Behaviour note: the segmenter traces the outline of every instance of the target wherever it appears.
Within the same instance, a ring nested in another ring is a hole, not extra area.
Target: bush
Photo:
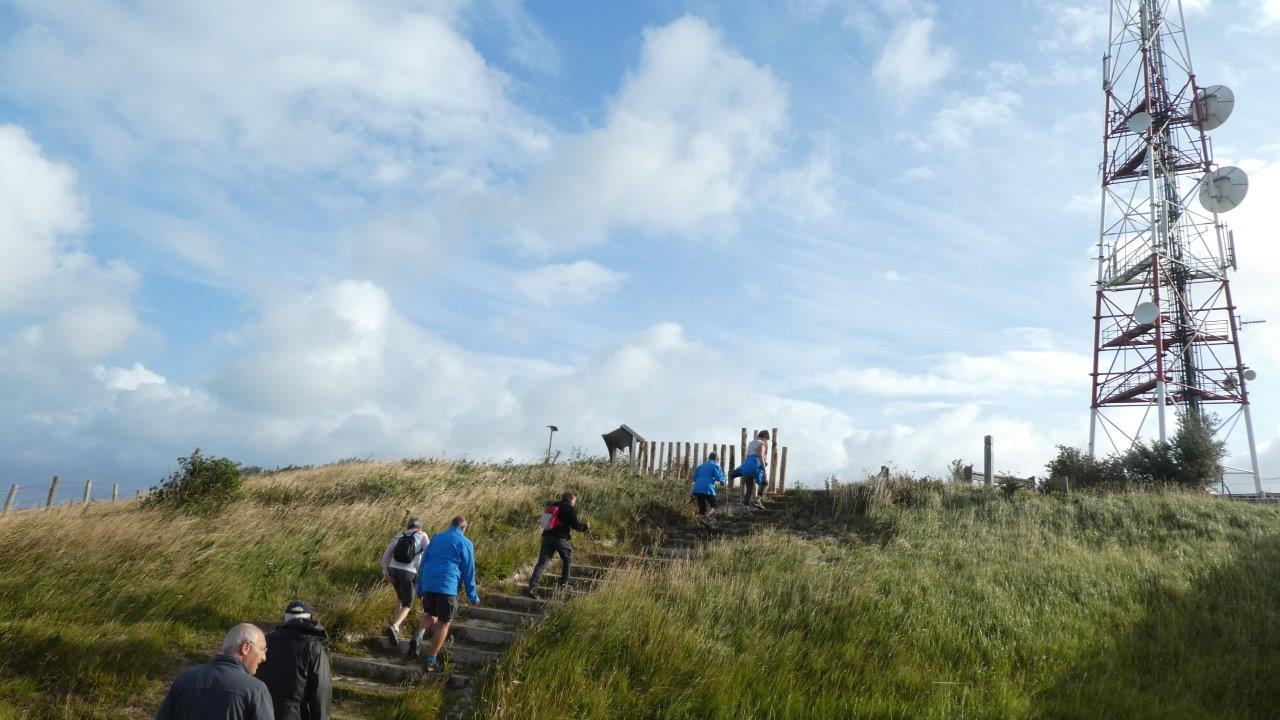
[[[167,507],[204,514],[216,513],[243,496],[243,476],[239,463],[224,457],[205,457],[197,447],[190,456],[178,459],[178,469],[158,485],[152,488],[144,501],[147,506]]]
[[[1160,487],[1173,485],[1188,489],[1203,490],[1220,481],[1222,469],[1221,463],[1226,454],[1225,442],[1215,439],[1212,419],[1195,412],[1189,412],[1182,417],[1172,442],[1137,442],[1123,454],[1097,459],[1076,448],[1058,446],[1059,453],[1046,467],[1052,480],[1045,486],[1051,490],[1076,489],[1118,490]]]

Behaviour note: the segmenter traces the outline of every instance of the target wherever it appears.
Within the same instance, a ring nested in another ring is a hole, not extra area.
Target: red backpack
[[[548,505],[539,519],[539,525],[545,531],[553,530],[561,525],[559,514],[561,507],[559,503],[553,503]]]

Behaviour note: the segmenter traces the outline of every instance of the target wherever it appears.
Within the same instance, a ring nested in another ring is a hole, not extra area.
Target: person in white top
[[[767,472],[766,454],[768,450],[769,432],[762,430],[748,443],[742,466],[734,474],[740,473],[743,480],[743,504],[753,507],[763,508],[761,499],[765,493],[767,486],[766,480]]]
[[[423,553],[430,541],[426,533],[422,531],[421,521],[417,516],[407,518],[405,530],[393,537],[382,554],[381,565],[384,578],[393,586],[397,597],[398,606],[390,624],[384,632],[395,648],[399,648],[399,632],[401,623],[406,619],[412,607],[417,583],[417,574],[422,561]]]

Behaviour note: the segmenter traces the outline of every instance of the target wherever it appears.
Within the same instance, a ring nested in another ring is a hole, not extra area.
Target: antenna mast
[[[1110,0],[1109,50],[1103,59],[1103,89],[1106,101],[1101,172],[1102,204],[1098,245],[1090,453],[1096,452],[1100,429],[1114,451],[1125,451],[1154,428],[1161,442],[1169,438],[1168,413],[1213,417],[1217,438],[1229,440],[1243,418],[1251,467],[1223,469],[1225,473],[1251,476],[1258,494],[1262,492],[1246,383],[1256,376],[1243,362],[1239,340],[1239,324],[1227,274],[1236,268],[1234,237],[1218,217],[1241,203],[1247,190],[1247,177],[1237,168],[1216,168],[1208,134],[1227,120],[1235,98],[1225,86],[1200,87],[1193,71],[1180,0]],[[1207,408],[1224,405],[1221,417]]]

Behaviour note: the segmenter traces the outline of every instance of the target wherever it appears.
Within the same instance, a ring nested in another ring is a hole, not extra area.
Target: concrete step
[[[680,547],[664,546],[656,549],[658,555],[665,558],[678,559],[691,559],[696,555],[697,551],[691,547]]]
[[[340,702],[344,699],[377,698],[392,698],[404,693],[405,685],[393,685],[362,677],[350,676],[334,673],[332,677],[332,685],[335,702]]]
[[[519,635],[506,626],[495,622],[476,618],[458,619],[451,623],[445,647],[449,647],[450,643],[457,642],[486,649],[499,649],[504,648],[515,642]],[[410,642],[408,638],[401,639],[397,645],[393,646],[390,640],[383,636],[375,638],[367,638],[365,642],[378,651],[390,653],[397,657],[407,657]],[[420,643],[420,648],[426,643]]]
[[[577,567],[571,569],[568,585],[573,589],[592,590],[597,589],[602,586],[607,580],[595,577],[585,577],[577,574]],[[559,573],[552,573],[548,572],[540,578],[540,586],[544,588],[559,586]]]
[[[481,599],[488,606],[500,609],[522,613],[538,615],[545,615],[547,610],[547,604],[545,600],[530,598],[521,594],[509,593],[487,593]]]
[[[542,614],[538,614],[481,606],[468,606],[460,609],[460,618],[481,620],[491,622],[510,630],[515,631],[527,628],[537,624],[543,619]]]
[[[420,665],[406,660],[394,660],[381,657],[358,656],[339,653],[329,653],[331,667],[334,672],[343,676],[392,685],[400,685],[420,682],[424,674]]]

